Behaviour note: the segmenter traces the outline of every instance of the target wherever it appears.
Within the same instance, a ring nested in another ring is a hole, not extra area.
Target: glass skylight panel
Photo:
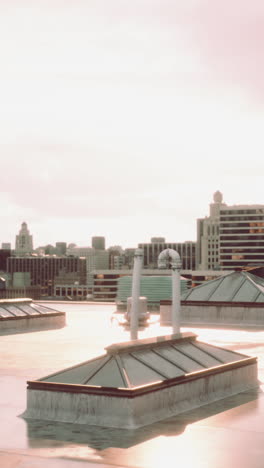
[[[183,353],[184,353],[192,359],[196,361],[200,364],[205,367],[212,367],[220,365],[222,363],[219,360],[211,356],[190,343],[183,343],[179,345],[175,345],[175,347]]]
[[[187,300],[193,301],[191,300],[200,301],[206,301],[210,297],[212,293],[218,285],[218,281],[216,280],[211,280],[213,281],[208,281],[207,285],[206,283],[205,283],[200,286],[194,287],[191,291],[187,298]]]
[[[264,304],[264,294],[260,293],[259,294],[256,300],[255,301],[255,302],[262,303],[263,302]]]
[[[173,346],[169,346],[167,347],[160,347],[158,350],[159,354],[170,360],[176,364],[174,365],[181,367],[185,373],[195,372],[194,371],[205,369],[203,368],[205,367],[201,365],[196,362],[191,358],[187,356],[186,356],[178,350]]]
[[[47,308],[39,304],[33,304],[32,302],[31,307],[32,307],[36,310],[41,314],[49,314],[53,312],[54,312],[54,310],[49,308]]]
[[[46,382],[64,383],[81,385],[88,380],[87,385],[89,385],[89,375],[91,375],[91,372],[95,371],[98,366],[102,360],[96,359],[90,362],[81,364],[57,373],[47,377],[48,378],[40,379]]]
[[[111,387],[119,387],[124,388],[125,384],[122,378],[120,371],[116,362],[114,359],[112,359],[108,361],[106,365],[99,370],[92,378],[88,380],[87,385],[91,385]]]
[[[17,307],[13,305],[5,304],[5,308],[9,311],[15,316],[24,316],[26,315],[25,312],[24,312]]]
[[[40,314],[37,310],[30,306],[26,304],[19,304],[19,308],[23,310],[26,314],[31,315],[40,315]]]
[[[9,311],[6,309],[2,307],[0,307],[0,316],[3,317],[14,317],[14,314],[13,314]]]
[[[131,356],[129,355],[123,355],[122,358],[129,380],[132,386],[138,386],[165,380],[165,377],[161,376],[158,372],[156,372],[146,365],[140,362]]]
[[[257,297],[258,293],[258,288],[248,280],[247,279],[242,286],[236,294],[233,299],[233,301],[238,302],[254,302]]]
[[[245,280],[246,279],[242,276],[234,275],[229,275],[225,277],[224,277],[220,283],[219,285],[211,296],[209,300],[212,301],[230,301],[239,287],[242,285]]]
[[[155,370],[159,371],[159,368],[162,373],[166,375],[167,378],[171,378],[185,374],[184,373],[184,372],[178,368],[177,367],[177,366],[169,361],[164,357],[161,356],[150,350],[145,350],[147,351],[143,351],[133,352],[133,356],[143,360],[145,362],[151,367]]]
[[[244,357],[242,354],[241,356],[237,353],[235,353],[229,350],[220,348],[215,346],[215,347],[212,346],[206,343],[195,342],[195,347],[196,347],[212,355],[217,359],[218,359],[224,363],[226,363],[244,359]]]

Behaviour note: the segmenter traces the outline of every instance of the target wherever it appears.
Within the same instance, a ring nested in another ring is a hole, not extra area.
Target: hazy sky
[[[171,241],[196,240],[196,218],[206,216],[214,191],[221,190],[227,204],[264,203],[264,0],[4,0],[0,0],[0,178],[0,242],[13,242],[22,222],[26,221],[34,240],[34,247],[58,241],[74,242],[81,246],[90,245],[92,235],[105,235],[107,245],[135,246],[140,242],[148,242],[152,236],[162,236]]]

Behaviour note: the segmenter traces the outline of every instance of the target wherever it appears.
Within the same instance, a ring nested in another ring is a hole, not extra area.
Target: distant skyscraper
[[[227,205],[222,202],[222,195],[218,190],[214,195],[214,202],[210,204],[210,216],[197,220],[197,250],[196,269],[207,270],[216,269],[227,270],[240,269],[246,267],[264,265],[264,205],[235,205],[231,206]]]
[[[65,242],[56,242],[56,254],[59,255],[66,255],[67,243]]]
[[[11,250],[9,249],[0,249],[0,271],[2,272],[6,272],[7,270],[7,260],[11,255]]]
[[[196,269],[205,270],[209,270],[220,269],[219,265],[220,261],[219,256],[219,233],[220,213],[220,209],[227,205],[223,202],[223,197],[221,191],[216,191],[213,196],[213,203],[210,204],[210,211],[208,217],[197,219],[197,237],[196,260]]]
[[[18,256],[23,256],[27,254],[29,254],[33,252],[33,240],[32,236],[29,231],[25,222],[23,222],[20,229],[19,233],[16,237],[15,248],[15,254]]]
[[[105,237],[97,236],[93,237],[92,238],[92,247],[97,250],[105,250]]]

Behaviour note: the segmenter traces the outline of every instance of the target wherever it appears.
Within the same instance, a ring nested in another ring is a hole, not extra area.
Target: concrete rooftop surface
[[[26,408],[27,381],[41,378],[52,373],[103,354],[104,348],[112,344],[130,340],[130,333],[110,317],[116,305],[78,303],[52,303],[52,308],[66,312],[67,325],[60,329],[20,333],[0,336],[0,412],[1,416],[0,435],[0,468],[102,468],[106,467],[139,468],[160,468],[166,466],[205,468],[264,468],[264,400],[263,396],[264,380],[264,331],[182,328],[182,331],[191,331],[197,334],[200,340],[258,358],[258,364],[260,385],[259,389],[246,392],[136,430],[113,429],[82,425],[59,423],[37,420],[26,420],[21,416]],[[172,333],[170,327],[160,327],[158,322],[139,332],[139,338],[145,338]]]

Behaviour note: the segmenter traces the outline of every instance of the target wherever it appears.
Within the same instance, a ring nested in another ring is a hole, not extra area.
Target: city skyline
[[[53,244],[58,241],[73,242],[81,246],[88,245],[92,236],[104,235],[108,246],[134,247],[139,243],[148,242],[152,236],[163,236],[169,242],[196,241],[196,219],[206,216],[215,190],[221,190],[226,204],[263,204],[264,145],[262,135],[264,117],[262,53],[264,6],[260,1],[235,0],[218,2],[195,0],[187,2],[164,0],[107,1],[87,2],[77,0],[73,6],[67,1],[0,0],[1,69],[0,84],[1,107],[0,112],[1,186],[0,197],[1,242],[14,242],[19,226],[25,220],[34,238],[34,246]]]
[[[216,191],[213,195],[207,214],[202,218],[196,218],[196,236],[195,240],[185,239],[181,241],[169,239],[163,236],[158,236],[151,234],[150,238],[143,242],[137,242],[135,245],[127,247],[120,243],[118,244],[110,244],[102,232],[100,236],[92,234],[88,243],[84,244],[78,244],[73,240],[67,242],[65,240],[56,240],[53,242],[47,242],[40,245],[34,244],[32,233],[29,230],[26,222],[21,223],[21,227],[19,233],[20,237],[25,232],[30,242],[33,243],[33,247],[34,251],[39,248],[51,246],[56,247],[60,244],[65,244],[67,247],[74,246],[78,248],[89,248],[94,247],[94,242],[99,242],[99,244],[103,243],[105,250],[114,247],[120,247],[124,250],[128,248],[136,248],[142,245],[148,244],[149,245],[154,242],[175,243],[196,243],[201,241],[200,236],[200,222],[208,221],[210,225],[212,218],[219,216],[219,209],[240,209],[244,210],[253,209],[259,208],[264,209],[264,205],[258,203],[252,205],[248,204],[235,204],[229,205],[224,202],[223,195],[220,191]],[[0,240],[3,249],[8,249],[7,245],[10,244],[13,250],[12,241],[4,242]],[[15,244],[17,244],[19,236],[17,234]],[[215,218],[215,222],[218,222]],[[17,251],[17,246],[15,248]],[[205,228],[206,232],[207,228]],[[213,250],[212,253],[214,255]]]

